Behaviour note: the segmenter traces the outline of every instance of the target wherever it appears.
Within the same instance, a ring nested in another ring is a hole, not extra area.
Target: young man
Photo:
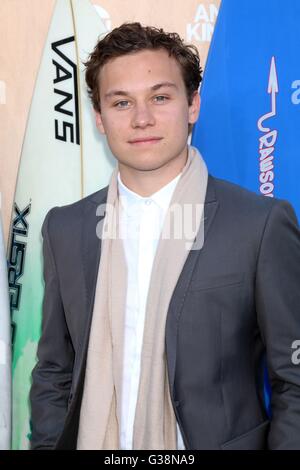
[[[86,78],[96,115],[97,128],[104,134],[118,163],[108,187],[72,205],[51,209],[43,224],[45,292],[42,331],[31,392],[32,420],[32,448],[78,449],[300,449],[300,367],[292,362],[293,342],[300,338],[300,237],[295,214],[288,203],[255,195],[237,186],[210,176],[199,152],[187,145],[188,133],[198,117],[200,103],[198,93],[201,71],[196,50],[182,43],[178,35],[132,23],[116,28],[97,44],[87,63]],[[272,418],[268,418],[264,404],[263,379],[265,354],[272,391]],[[171,227],[184,230],[175,237]]]

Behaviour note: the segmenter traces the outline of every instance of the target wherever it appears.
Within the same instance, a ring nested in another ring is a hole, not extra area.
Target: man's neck
[[[165,186],[177,176],[181,173],[187,161],[188,149],[186,151],[182,156],[182,158],[170,161],[169,163],[158,169],[146,171],[140,171],[119,163],[118,167],[119,169],[121,180],[126,187],[137,194],[143,197],[148,197],[155,193]]]

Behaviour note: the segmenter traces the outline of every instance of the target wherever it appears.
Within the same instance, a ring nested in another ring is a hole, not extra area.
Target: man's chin
[[[119,166],[120,166],[127,169],[127,171],[146,172],[159,170],[161,168],[167,163],[163,162],[157,162],[157,158],[156,161],[151,161],[125,162],[121,162],[119,159]]]
[[[155,163],[149,163],[134,165],[133,165],[127,168],[133,170],[131,171],[142,172],[153,172],[158,171],[163,168],[166,164],[166,163],[161,162],[163,163],[159,164],[157,162]]]

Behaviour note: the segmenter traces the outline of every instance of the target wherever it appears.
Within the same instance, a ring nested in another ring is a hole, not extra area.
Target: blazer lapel
[[[96,228],[100,220],[104,218],[104,212],[101,218],[96,214],[98,206],[106,203],[107,193],[107,188],[104,190],[99,191],[89,198],[86,199],[83,209],[81,232],[82,247],[81,248],[81,266],[83,267],[84,277],[85,309],[81,314],[86,316],[82,330],[82,339],[76,352],[73,381],[70,394],[69,401],[70,405],[66,419],[64,429],[55,446],[56,449],[76,449],[77,435],[80,417],[80,407],[83,391],[88,344],[93,308],[96,285],[101,252],[101,239],[97,237]]]
[[[107,190],[95,193],[94,197],[87,200],[83,210],[82,231],[82,248],[81,252],[82,256],[81,263],[83,269],[85,285],[84,287],[85,297],[85,311],[82,313],[86,316],[82,333],[78,354],[78,365],[76,368],[78,372],[78,378],[81,379],[82,371],[84,374],[84,368],[89,338],[93,309],[96,285],[101,252],[101,239],[97,234],[97,224],[104,219],[104,209],[101,216],[97,215],[97,209],[101,204],[105,209],[107,194]]]
[[[168,369],[168,374],[171,396],[174,397],[174,386],[176,359],[176,349],[179,319],[183,306],[185,295],[189,286],[198,257],[200,256],[201,250],[191,250],[188,256],[171,299],[166,322],[166,346]],[[213,178],[209,174],[208,181],[207,190],[204,208],[204,245],[219,204],[216,198],[213,183]]]

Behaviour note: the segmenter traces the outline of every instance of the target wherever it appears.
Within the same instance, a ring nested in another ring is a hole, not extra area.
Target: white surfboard
[[[31,372],[35,364],[37,344],[40,336],[43,293],[41,225],[48,210],[53,206],[69,204],[107,185],[114,164],[114,160],[103,137],[97,132],[94,122],[93,111],[87,95],[85,87],[83,62],[94,47],[99,36],[106,34],[106,30],[93,6],[86,0],[57,0],[42,57],[31,105],[21,156],[11,223],[8,250],[10,301],[12,315],[13,337],[13,398],[12,449],[27,449],[30,444],[30,430],[28,397],[31,384]]]
[[[0,211],[0,450],[9,450],[11,443],[11,337],[10,318],[9,301],[7,275],[7,266],[2,228],[1,213]]]

